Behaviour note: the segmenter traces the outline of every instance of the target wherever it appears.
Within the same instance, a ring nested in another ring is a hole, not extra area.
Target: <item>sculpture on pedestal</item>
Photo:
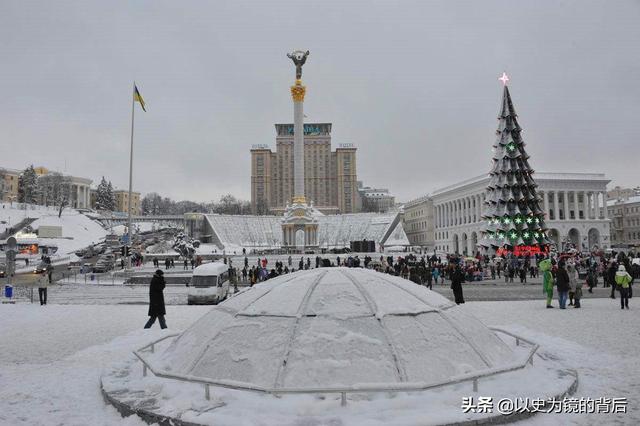
[[[290,87],[294,109],[294,140],[293,144],[294,164],[294,191],[291,203],[287,205],[282,222],[283,240],[284,246],[290,249],[294,248],[300,250],[317,247],[317,238],[318,224],[315,218],[316,212],[312,205],[307,204],[304,187],[304,115],[303,108],[306,89],[301,80],[303,67],[310,52],[298,50],[286,55],[292,60],[296,67],[296,80],[294,85]]]
[[[292,60],[296,66],[296,80],[301,80],[302,72],[302,66],[306,63],[306,59],[310,52],[308,50],[305,52],[298,50],[286,55],[288,58],[292,59]]]

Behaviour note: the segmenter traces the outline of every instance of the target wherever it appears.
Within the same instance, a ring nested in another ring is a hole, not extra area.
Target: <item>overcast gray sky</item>
[[[358,177],[368,185],[387,187],[403,201],[488,171],[502,88],[497,79],[504,69],[511,77],[510,88],[533,167],[540,172],[605,172],[615,185],[640,185],[640,3],[636,1],[263,1],[194,2],[188,1],[0,1],[0,166],[22,168],[31,163],[95,179],[104,175],[120,188],[127,188],[132,80],[137,80],[149,112],[136,111],[134,188],[144,193],[154,191],[176,199],[211,200],[229,192],[246,199],[250,196],[250,146],[257,143],[275,145],[275,122],[292,122],[292,105],[288,87],[294,79],[294,66],[285,54],[295,48],[312,51],[304,68],[306,120],[333,122],[333,144],[352,143],[358,147]]]

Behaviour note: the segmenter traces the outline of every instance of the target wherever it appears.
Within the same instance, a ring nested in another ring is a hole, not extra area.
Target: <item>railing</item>
[[[514,371],[526,368],[527,364],[533,365],[533,357],[539,348],[538,344],[499,328],[491,327],[490,329],[514,338],[517,346],[523,343],[532,346],[525,360],[505,367],[489,369],[478,373],[472,373],[455,376],[448,380],[430,383],[399,383],[387,386],[371,385],[357,385],[345,387],[321,388],[267,388],[246,383],[227,380],[216,380],[180,374],[169,373],[164,370],[155,369],[143,355],[142,352],[148,349],[153,353],[157,344],[167,339],[179,335],[175,334],[167,335],[132,352],[143,363],[143,376],[147,375],[148,370],[158,377],[171,379],[204,385],[205,399],[210,400],[210,386],[275,395],[292,394],[341,394],[341,406],[346,406],[347,400],[347,394],[354,393],[412,392],[429,390],[468,382],[472,382],[473,391],[477,392],[480,379]]]

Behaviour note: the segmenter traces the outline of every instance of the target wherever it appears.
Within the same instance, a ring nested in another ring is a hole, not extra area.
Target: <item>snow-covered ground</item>
[[[99,378],[102,371],[130,356],[132,350],[165,334],[156,325],[150,330],[141,330],[146,318],[146,305],[46,305],[17,304],[0,306],[0,425],[144,425],[142,421],[134,417],[124,419],[110,406],[105,404],[99,389]],[[545,310],[543,301],[470,302],[464,307],[487,325],[498,325],[539,343],[543,354],[554,357],[564,366],[578,370],[579,376],[578,397],[629,397],[628,413],[614,415],[542,414],[521,423],[533,425],[597,425],[622,424],[634,425],[640,423],[640,368],[637,363],[640,311],[631,298],[631,310],[621,311],[617,300],[592,299],[579,310]],[[168,333],[183,330],[208,311],[209,307],[187,306],[167,306]],[[312,417],[305,425],[331,424],[336,426],[355,424],[353,418],[338,411],[324,421]],[[258,423],[264,425],[276,424],[266,417]],[[233,424],[250,424],[240,417]],[[424,421],[428,424],[429,412],[424,412]],[[386,418],[394,419],[393,414],[385,413]]]
[[[35,231],[41,226],[62,226],[62,238],[41,238],[42,242],[59,247],[55,255],[63,256],[94,243],[98,243],[108,233],[99,223],[74,209],[67,208],[63,210],[61,217],[58,217],[58,208],[28,205],[26,209],[20,209],[18,204],[0,203],[0,222],[5,222],[0,224],[0,233],[6,232],[7,228],[14,227],[25,218],[37,219],[30,225]]]

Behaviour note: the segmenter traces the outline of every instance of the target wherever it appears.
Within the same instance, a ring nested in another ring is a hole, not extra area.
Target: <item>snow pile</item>
[[[432,383],[462,374],[507,366],[516,361],[513,351],[488,328],[440,295],[402,279],[362,269],[330,268],[301,272],[267,281],[235,296],[215,308],[174,341],[165,352],[153,355],[157,366],[175,373],[217,380],[229,380],[266,388],[315,388],[369,384]]]
[[[88,245],[97,243],[104,239],[107,234],[107,232],[100,224],[75,210],[65,210],[60,218],[57,214],[42,216],[30,225],[35,231],[41,226],[58,226],[62,227],[62,238],[47,238],[45,242],[54,244],[58,246],[57,254],[64,254],[71,253]]]
[[[97,243],[105,237],[107,232],[99,223],[74,209],[67,208],[63,210],[61,217],[57,217],[59,212],[57,208],[32,205],[27,205],[26,210],[18,207],[23,205],[2,203],[0,210],[0,222],[5,222],[0,225],[0,234],[10,227],[14,227],[13,233],[18,231],[15,226],[26,218],[37,219],[29,225],[32,229],[37,231],[40,226],[57,226],[62,227],[62,238],[49,238],[41,240],[49,245],[54,245],[58,246],[57,255],[66,255],[93,243]]]

